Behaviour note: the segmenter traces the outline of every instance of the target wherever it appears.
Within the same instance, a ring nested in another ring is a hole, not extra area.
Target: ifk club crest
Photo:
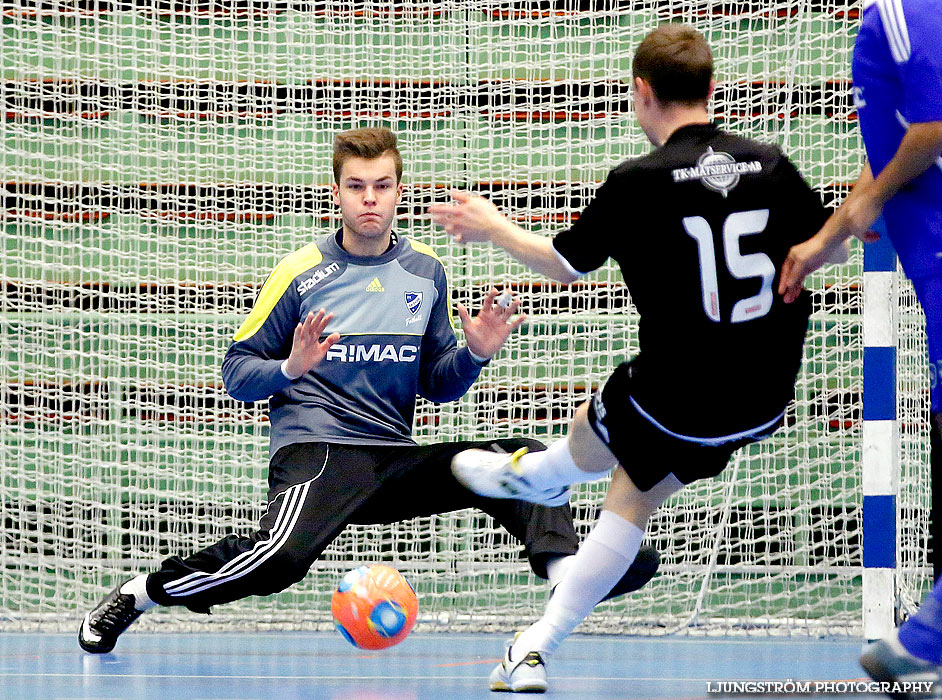
[[[413,315],[417,313],[421,307],[423,299],[423,292],[420,291],[416,292],[405,291],[405,303],[408,309]]]

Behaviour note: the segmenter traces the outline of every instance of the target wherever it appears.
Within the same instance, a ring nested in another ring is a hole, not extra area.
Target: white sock
[[[573,483],[596,480],[602,478],[608,472],[586,472],[579,468],[573,460],[569,447],[569,437],[554,442],[546,451],[532,452],[528,453],[521,457],[518,463],[521,469],[542,487],[547,489],[568,486]]]
[[[551,589],[558,585],[565,576],[575,558],[575,555],[564,555],[547,560],[546,566],[549,584]]]
[[[147,595],[146,584],[147,574],[141,574],[121,586],[120,593],[128,595],[133,595],[135,599],[135,609],[142,611],[146,611],[158,605]]]
[[[639,551],[644,531],[611,511],[603,510],[595,527],[580,547],[566,575],[555,591],[542,618],[523,632],[513,645],[511,659],[521,659],[532,650],[548,654],[553,653],[559,645],[593,609],[621,578],[632,564]]]

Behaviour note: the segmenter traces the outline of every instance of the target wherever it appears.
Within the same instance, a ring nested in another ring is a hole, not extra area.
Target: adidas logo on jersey
[[[378,278],[374,278],[368,286],[367,286],[365,291],[370,292],[385,292],[385,290]]]

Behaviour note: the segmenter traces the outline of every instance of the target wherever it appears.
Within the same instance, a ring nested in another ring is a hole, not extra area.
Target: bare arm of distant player
[[[551,239],[528,232],[515,224],[499,211],[495,205],[486,198],[460,191],[451,191],[456,204],[435,204],[428,208],[434,222],[440,225],[459,242],[467,243],[488,241],[503,249],[514,258],[531,269],[555,280],[568,284],[577,279],[564,265],[556,254]]]
[[[497,297],[501,293],[493,287],[486,295],[481,310],[472,318],[467,309],[460,302],[455,306],[464,331],[468,349],[479,357],[490,358],[500,349],[510,333],[521,325],[527,316],[522,315],[515,319],[510,318],[519,310],[520,300],[505,292],[499,301]]]
[[[925,122],[911,124],[894,156],[876,179],[867,164],[853,190],[817,235],[791,249],[783,266],[778,290],[787,304],[794,301],[800,293],[806,276],[831,260],[840,246],[853,235],[866,242],[873,242],[879,235],[869,230],[880,214],[885,203],[890,199],[906,184],[923,173],[937,161],[942,153],[942,122]]]
[[[321,363],[332,345],[339,341],[340,333],[332,333],[321,342],[320,336],[333,318],[333,314],[329,314],[322,308],[316,314],[312,311],[308,313],[307,317],[295,327],[291,352],[283,367],[286,374],[292,377],[300,377]]]

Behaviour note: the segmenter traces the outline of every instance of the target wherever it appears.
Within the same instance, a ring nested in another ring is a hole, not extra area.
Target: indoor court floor
[[[414,634],[397,647],[379,652],[365,652],[351,647],[336,633],[283,633],[157,634],[128,632],[112,653],[98,656],[83,653],[72,634],[0,633],[0,698],[7,700],[458,700],[516,697],[488,692],[487,676],[503,651],[503,636],[479,634]],[[602,700],[706,699],[756,697],[715,692],[719,681],[746,680],[815,681],[865,679],[857,661],[862,641],[851,639],[652,638],[576,635],[567,641],[549,665],[550,687],[545,697]],[[801,698],[836,696],[804,694]],[[885,697],[858,694],[854,697]]]

